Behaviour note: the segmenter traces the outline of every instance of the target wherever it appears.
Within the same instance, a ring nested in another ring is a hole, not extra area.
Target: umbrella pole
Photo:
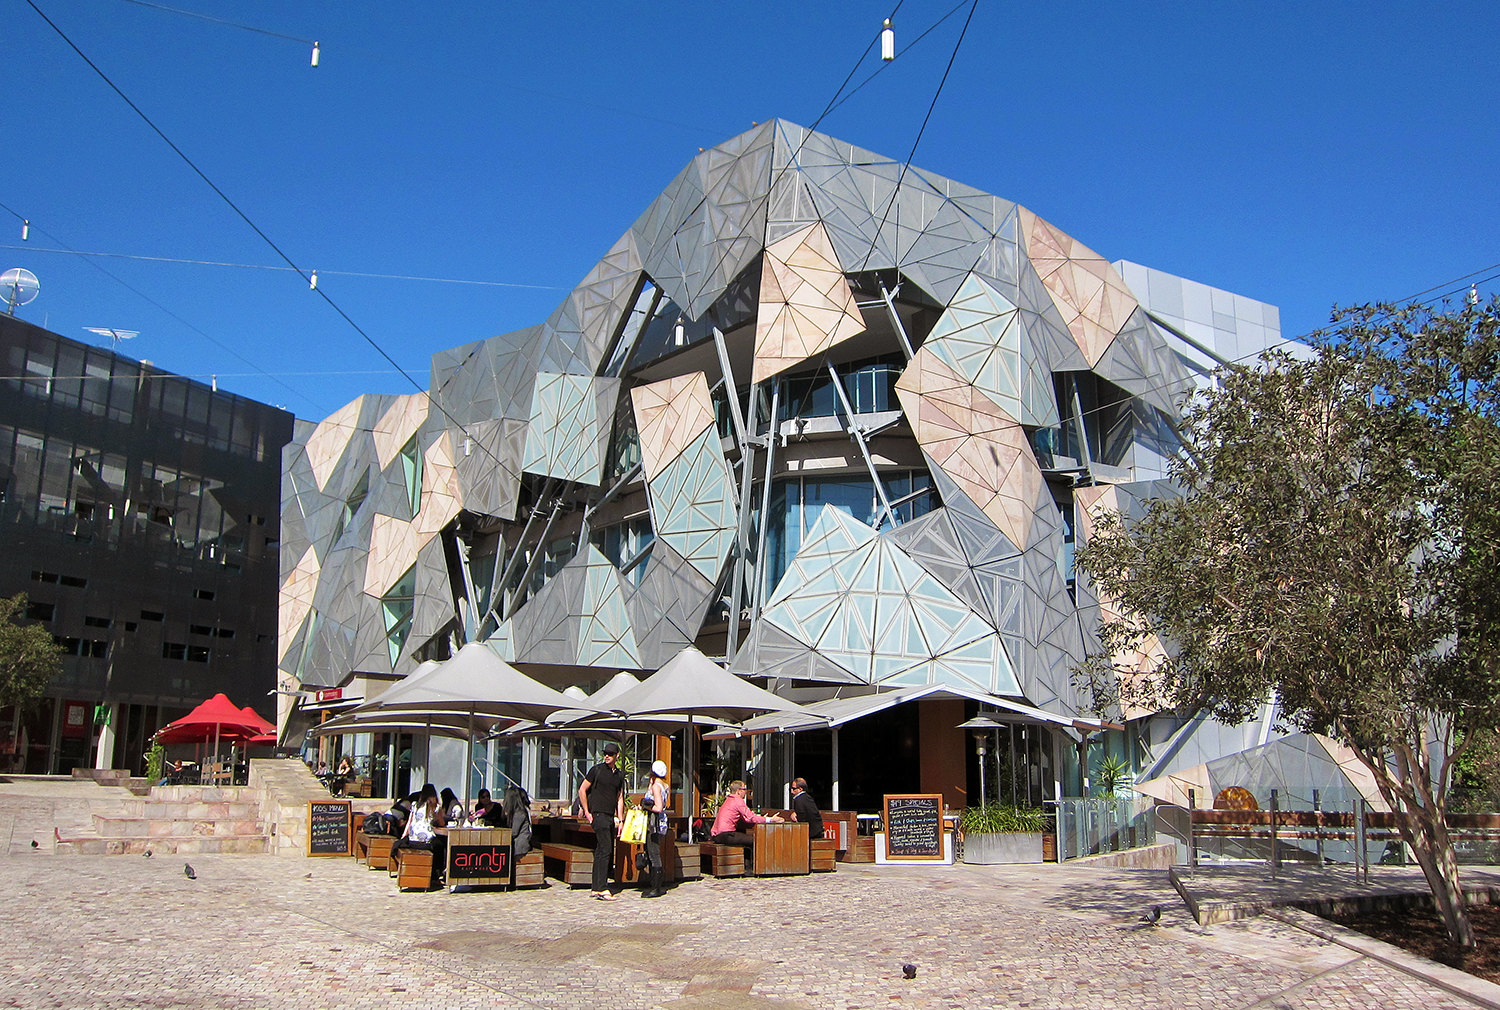
[[[832,744],[831,748],[832,760],[832,809],[837,813],[840,809],[840,771],[839,748],[839,728],[836,726],[831,728]]]
[[[466,755],[464,785],[465,792],[464,799],[464,809],[466,814],[470,807],[473,766],[474,728],[474,710],[472,706],[468,715],[468,736],[466,746]]]

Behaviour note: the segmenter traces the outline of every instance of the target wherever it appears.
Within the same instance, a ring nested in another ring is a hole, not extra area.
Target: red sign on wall
[[[88,703],[80,701],[67,701],[64,705],[63,719],[61,732],[63,737],[74,738],[88,737],[90,730],[90,707]]]
[[[342,700],[343,692],[343,688],[334,688],[316,691],[316,703],[327,703]]]

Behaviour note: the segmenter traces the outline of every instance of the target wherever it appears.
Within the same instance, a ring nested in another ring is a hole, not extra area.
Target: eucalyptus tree
[[[1454,766],[1481,730],[1500,726],[1500,512],[1494,494],[1500,467],[1500,304],[1471,302],[1459,308],[1373,305],[1336,311],[1309,358],[1270,352],[1252,366],[1229,366],[1188,406],[1172,476],[1183,494],[1152,500],[1139,520],[1097,515],[1077,565],[1122,616],[1101,630],[1101,649],[1078,671],[1096,692],[1096,703],[1203,710],[1230,724],[1242,722],[1273,696],[1284,728],[1329,734],[1354,750],[1399,818],[1401,834],[1424,873],[1453,942],[1474,944],[1446,819]],[[1155,669],[1145,676],[1114,662],[1153,640],[1168,644]]]

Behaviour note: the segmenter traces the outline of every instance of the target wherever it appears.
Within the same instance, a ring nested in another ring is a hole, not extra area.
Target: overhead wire
[[[632,109],[593,102],[523,86],[510,84],[511,90],[610,113],[719,137],[723,135],[723,130],[684,123]],[[158,10],[308,45],[322,45],[317,41],[303,38],[143,0],[123,0],[137,6]],[[361,53],[379,60],[382,65],[400,64],[419,69],[425,73],[440,72],[473,80],[481,80],[477,75],[464,73],[452,63],[432,64],[406,58],[391,52],[379,52],[355,46],[341,46],[339,51],[346,53]],[[484,78],[486,85],[493,85],[493,79]]]
[[[900,193],[901,184],[911,164],[931,117],[958,55],[977,7],[978,0],[972,0],[969,14],[960,33],[942,77],[931,101],[907,158],[903,164],[885,211],[872,237],[871,244],[862,261],[858,272],[865,270],[878,242],[879,236]]]
[[[256,370],[256,374],[272,379],[275,383],[321,412],[328,413],[328,408],[305,393],[260,368],[255,363],[165,306],[93,260],[74,252],[90,266],[99,271],[178,323],[249,367]],[[73,253],[68,244],[42,227],[37,227],[38,231],[57,244],[63,246],[63,251]],[[22,217],[3,203],[0,207],[17,216]],[[12,248],[30,248],[26,247],[7,247]]]
[[[40,253],[64,253],[78,256],[123,259],[140,261],[288,272],[295,272],[293,267],[270,264],[255,264],[98,251],[82,251],[70,249],[51,249],[26,245],[0,244],[0,249],[19,250]],[[539,290],[563,290],[559,286],[496,281],[405,275],[396,275],[366,272],[330,270],[319,267],[317,273],[321,276],[341,276],[393,280],[401,280]]]
[[[414,378],[362,327],[322,289],[313,284],[310,277],[218,186],[124,92],[74,43],[68,35],[39,8],[33,0],[24,0],[63,40],[179,157],[183,162],[295,272],[309,283],[310,290],[317,295],[420,393],[425,394],[429,391]],[[429,396],[429,402],[469,439],[473,436],[439,401]],[[474,439],[482,451],[500,467],[505,465],[480,439]]]

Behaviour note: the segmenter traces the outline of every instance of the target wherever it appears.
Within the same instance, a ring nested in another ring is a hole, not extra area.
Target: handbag
[[[620,833],[620,840],[629,844],[639,844],[645,841],[647,822],[645,811],[638,809],[627,810]]]

